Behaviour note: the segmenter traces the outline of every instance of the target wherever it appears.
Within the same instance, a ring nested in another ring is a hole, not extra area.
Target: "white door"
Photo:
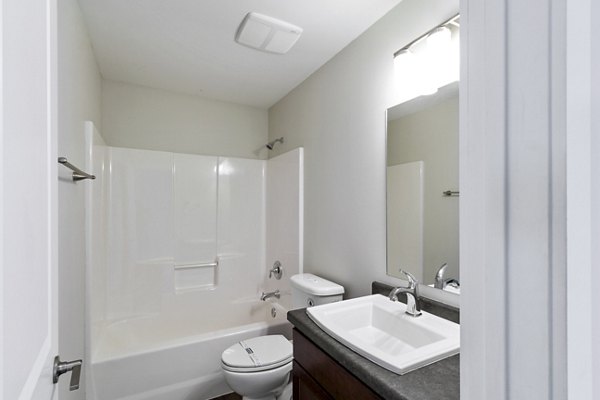
[[[1,154],[0,171],[0,294],[0,373],[0,398],[7,400],[28,399],[58,399],[52,379],[53,358],[57,353],[57,195],[56,112],[55,108],[56,86],[55,68],[56,60],[56,0],[3,0],[0,4],[0,55],[1,63],[0,86],[1,90],[0,111],[1,130],[0,147]]]

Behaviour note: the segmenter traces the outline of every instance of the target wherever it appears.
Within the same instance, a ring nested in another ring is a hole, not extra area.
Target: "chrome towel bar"
[[[448,190],[443,192],[443,195],[449,197],[458,197],[459,195],[459,191],[454,191]]]
[[[83,171],[77,167],[68,162],[67,158],[65,157],[58,157],[58,163],[59,163],[72,170],[73,171],[72,176],[73,181],[78,181],[88,179],[96,179],[96,177]]]

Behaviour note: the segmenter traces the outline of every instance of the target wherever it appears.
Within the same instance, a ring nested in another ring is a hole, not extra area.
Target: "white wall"
[[[102,134],[109,146],[209,155],[263,159],[267,159],[267,149],[263,147],[267,143],[268,129],[267,110],[253,107],[150,88],[105,80],[102,84]]]
[[[385,110],[393,104],[393,53],[411,41],[458,11],[458,0],[405,0],[269,110],[269,139],[285,136],[285,143],[275,148],[274,155],[303,145],[305,151],[305,272],[312,272],[335,281],[345,286],[349,297],[368,294],[373,279],[396,282],[385,275],[386,254],[385,237]]]
[[[84,121],[91,120],[100,124],[100,102],[101,80],[77,0],[58,0],[58,155],[67,157],[70,162],[82,169],[85,165],[85,148]],[[85,237],[84,188],[87,182],[73,183],[66,168],[60,166],[58,188],[59,210],[58,224],[59,228],[59,296],[60,340],[59,347],[61,358],[67,360],[83,358],[84,352],[85,262]],[[61,399],[85,399],[85,380],[82,372],[80,389],[71,393],[68,389],[68,379],[60,379]]]
[[[443,196],[442,192],[448,190],[459,190],[458,173],[458,96],[419,112],[408,115],[388,123],[387,159],[388,165],[392,165],[422,160],[425,164],[424,193],[423,260],[424,281],[429,284],[433,283],[436,272],[443,263],[448,263],[445,278],[459,278],[459,223],[458,212],[459,198]]]

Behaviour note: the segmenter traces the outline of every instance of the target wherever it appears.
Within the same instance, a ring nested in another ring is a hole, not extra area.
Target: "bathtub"
[[[100,329],[98,344],[91,357],[88,385],[88,398],[96,400],[204,400],[231,392],[224,379],[220,364],[221,352],[238,341],[266,334],[282,334],[291,340],[291,325],[286,318],[287,310],[279,303],[252,301],[233,302],[227,306],[230,310],[213,310],[211,315],[183,318],[158,316],[132,319],[109,324]]]

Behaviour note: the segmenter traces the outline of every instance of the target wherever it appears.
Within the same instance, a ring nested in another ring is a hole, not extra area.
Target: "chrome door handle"
[[[82,360],[66,361],[61,361],[58,355],[54,358],[53,377],[53,382],[55,385],[58,381],[60,376],[65,373],[71,371],[71,377],[69,386],[71,391],[77,390],[79,387],[80,376],[82,363]]]

